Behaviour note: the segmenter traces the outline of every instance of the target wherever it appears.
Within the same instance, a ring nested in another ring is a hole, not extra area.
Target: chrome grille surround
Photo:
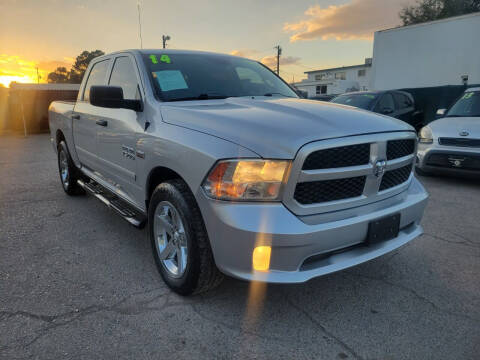
[[[331,139],[313,142],[305,145],[301,148],[292,164],[290,175],[284,190],[283,201],[286,207],[296,215],[303,216],[335,211],[363,205],[393,196],[405,190],[409,185],[413,176],[412,172],[405,182],[393,187],[380,191],[381,184],[384,173],[396,169],[409,165],[413,167],[417,145],[415,132],[392,132]],[[302,204],[296,201],[294,196],[297,183],[358,177],[359,176],[366,176],[365,184],[362,195],[356,197],[311,204]],[[302,170],[305,159],[313,152],[324,149],[334,148],[363,143],[370,143],[370,163],[362,165],[324,169]],[[412,138],[415,142],[415,148],[412,154],[387,161],[387,141],[392,140],[403,140]],[[375,166],[378,162],[385,162],[385,171],[381,174],[375,176]]]

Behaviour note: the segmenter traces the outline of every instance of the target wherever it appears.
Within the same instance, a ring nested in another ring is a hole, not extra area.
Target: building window
[[[360,69],[362,70],[358,70],[358,77],[361,77],[366,76],[366,70],[364,69]]]
[[[335,79],[344,80],[346,79],[346,72],[339,72],[335,73]]]
[[[327,85],[319,85],[321,86],[316,86],[316,94],[318,95],[322,94],[326,94],[327,92]]]
[[[321,73],[316,75],[315,76],[315,80],[322,80],[327,78],[328,77],[328,73]]]

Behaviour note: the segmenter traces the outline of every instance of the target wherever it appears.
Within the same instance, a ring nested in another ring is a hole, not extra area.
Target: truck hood
[[[435,137],[455,137],[466,136],[459,134],[464,131],[468,132],[467,138],[480,138],[480,117],[450,117],[448,118],[442,118],[434,121],[428,124],[432,131]]]
[[[161,108],[162,116],[165,122],[210,134],[238,144],[251,150],[265,158],[275,158],[292,159],[302,145],[314,141],[363,134],[397,131],[415,131],[409,125],[396,119],[343,105],[302,99],[259,97],[244,97],[219,100],[211,100],[163,103]]]

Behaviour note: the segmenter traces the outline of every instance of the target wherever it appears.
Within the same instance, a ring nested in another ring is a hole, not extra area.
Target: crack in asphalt
[[[198,304],[193,302],[190,304],[194,313],[195,313],[203,319],[221,326],[232,331],[234,331],[241,334],[245,334],[250,335],[263,339],[278,341],[283,341],[284,337],[268,336],[263,335],[258,332],[247,329],[244,327],[232,325],[227,322],[221,321],[217,318],[208,316],[198,309]],[[201,300],[204,302],[204,299]]]
[[[424,233],[424,235],[429,236],[437,240],[446,242],[452,244],[462,245],[464,246],[476,248],[480,248],[477,244],[464,237],[460,236],[456,234],[451,234],[457,236],[465,241],[463,241],[458,242],[447,239],[446,239],[437,235],[435,235],[428,233]]]
[[[354,349],[343,341],[343,340],[336,336],[331,332],[326,329],[324,325],[323,325],[311,315],[303,309],[297,305],[290,299],[286,296],[286,300],[288,304],[302,314],[311,322],[317,327],[328,337],[335,341],[339,345],[353,356],[353,358],[361,360],[363,359]]]
[[[162,287],[145,291],[134,293],[111,305],[93,305],[83,308],[55,315],[44,315],[20,310],[12,312],[6,311],[0,311],[0,321],[4,321],[15,316],[21,316],[26,318],[38,320],[47,323],[48,325],[33,332],[39,333],[33,339],[26,343],[18,345],[9,345],[23,342],[28,336],[17,339],[7,345],[0,347],[0,352],[18,347],[27,348],[46,335],[52,330],[65,325],[89,315],[101,312],[108,311],[123,315],[136,315],[154,311],[160,311],[170,307],[180,305],[177,303],[168,303],[172,294],[169,292],[160,294],[148,300],[140,301],[126,307],[122,307],[123,304],[137,296],[145,295],[166,288]],[[167,297],[166,302],[160,307],[148,307],[148,305],[163,297]],[[56,322],[61,319],[65,319],[64,321]]]
[[[384,278],[370,276],[362,274],[356,274],[350,273],[345,275],[350,276],[364,278],[370,280],[379,281],[385,284],[399,289],[409,293],[416,297],[418,299],[428,304],[433,307],[436,311],[456,317],[464,319],[471,321],[476,322],[480,321],[480,320],[470,316],[456,313],[446,309],[443,309],[435,303],[429,299],[421,295],[415,290],[403,285],[391,282]]]
[[[476,245],[480,244],[468,238],[463,235],[446,230],[446,231],[452,235],[457,237],[461,239],[470,244],[475,245]],[[480,228],[478,228],[479,229],[480,231]]]

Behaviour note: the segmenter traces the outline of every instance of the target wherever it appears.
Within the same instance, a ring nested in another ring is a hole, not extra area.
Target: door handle
[[[73,116],[72,114],[72,119],[76,119],[76,120],[80,119],[80,115],[78,114],[74,114]]]
[[[98,125],[106,127],[108,124],[109,123],[105,120],[97,120],[96,123]]]

